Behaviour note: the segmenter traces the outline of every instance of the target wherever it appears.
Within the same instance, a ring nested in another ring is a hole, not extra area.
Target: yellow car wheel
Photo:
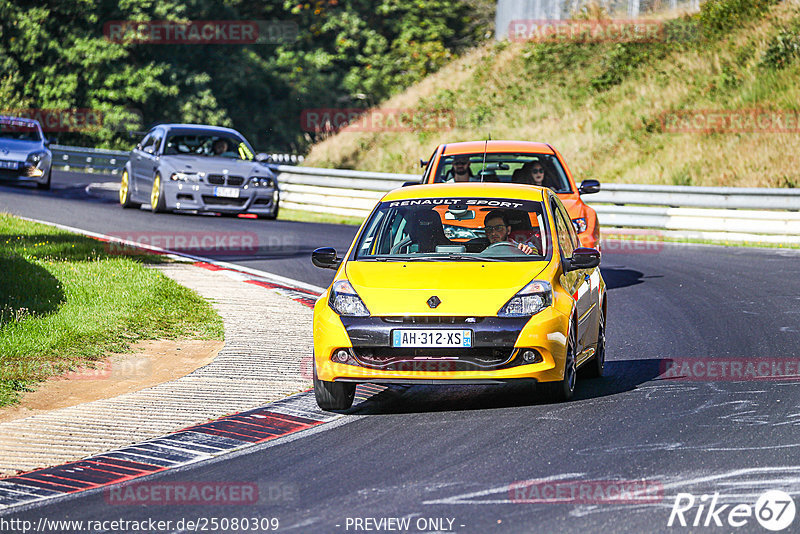
[[[131,195],[130,186],[131,188],[128,172],[127,170],[124,170],[122,174],[120,184],[119,199],[120,203],[123,208],[136,208],[140,207],[140,203],[135,203],[130,200]]]
[[[345,410],[351,407],[353,402],[356,388],[356,383],[336,382],[329,382],[318,379],[316,369],[316,364],[312,362],[313,368],[313,382],[316,401],[321,409],[326,410]]]
[[[156,173],[154,179],[150,197],[151,203],[151,209],[153,213],[162,213],[166,211],[165,200],[162,188],[160,174]]]
[[[539,384],[546,397],[555,402],[562,402],[570,400],[573,396],[577,377],[576,357],[577,337],[577,326],[574,321],[570,323],[570,330],[569,334],[565,360],[565,367],[563,379],[555,382],[546,382]]]
[[[594,357],[593,356],[591,361],[587,362],[585,366],[582,366],[582,372],[584,368],[586,368],[586,376],[592,378],[602,377],[604,372],[605,354],[606,339],[605,338],[605,316],[601,308],[598,325],[597,344]]]

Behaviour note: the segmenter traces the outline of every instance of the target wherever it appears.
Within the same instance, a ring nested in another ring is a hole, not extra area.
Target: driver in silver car
[[[510,238],[511,228],[506,214],[501,210],[494,210],[488,213],[484,221],[485,227],[484,226],[485,233],[491,245],[497,243],[505,242],[516,246],[524,253],[529,255],[537,252],[534,248],[527,244],[523,243],[518,243]]]

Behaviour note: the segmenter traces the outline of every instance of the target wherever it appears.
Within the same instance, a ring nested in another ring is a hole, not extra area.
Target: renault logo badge
[[[430,308],[436,308],[441,302],[441,301],[438,297],[434,295],[427,300],[427,303]]]

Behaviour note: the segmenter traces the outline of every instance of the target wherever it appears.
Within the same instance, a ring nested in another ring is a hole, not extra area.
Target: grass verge
[[[162,257],[146,254],[121,256],[110,254],[105,243],[46,226],[21,220],[6,214],[0,214],[0,268],[3,274],[0,283],[0,407],[15,402],[22,391],[31,390],[37,382],[102,358],[109,352],[123,352],[134,342],[145,339],[178,338],[223,339],[223,321],[205,299],[145,265],[164,261]]]
[[[307,222],[313,222],[351,225],[360,226],[365,218],[351,216],[322,213],[310,212],[299,210],[294,210],[281,208],[278,219],[283,220]]]

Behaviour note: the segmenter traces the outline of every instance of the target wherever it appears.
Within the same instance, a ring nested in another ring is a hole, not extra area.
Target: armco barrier
[[[705,187],[625,184],[603,184],[600,192],[583,198],[597,211],[601,227],[642,228],[695,233],[697,238],[782,243],[800,243],[800,190],[787,189]],[[420,175],[368,172],[298,167],[276,166],[282,194],[282,205],[288,208],[343,215],[365,216],[386,191],[402,186],[404,182],[420,180]]]
[[[129,152],[58,145],[53,144],[49,147],[52,153],[52,160],[53,168],[62,170],[104,174],[118,174],[128,160]]]
[[[707,239],[725,239],[733,241],[761,241],[775,243],[800,243],[800,189],[707,187],[603,183],[600,192],[583,198],[597,211],[601,226],[605,229],[620,228],[643,228],[661,231],[666,235],[677,232]],[[364,217],[385,193],[410,181],[419,181],[420,175],[317,168],[270,164],[279,175],[282,207],[306,211]],[[124,152],[52,145],[54,164],[62,168],[74,168],[91,172],[113,173],[124,165],[128,154]]]
[[[49,147],[52,153],[54,168],[61,170],[114,175],[119,174],[129,158],[129,152],[112,150],[58,145],[53,144]],[[304,158],[301,154],[270,154],[274,163],[298,164],[302,162]]]

